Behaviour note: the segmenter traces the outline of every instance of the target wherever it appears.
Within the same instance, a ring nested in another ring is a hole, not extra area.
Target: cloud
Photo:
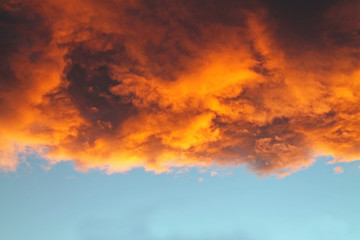
[[[360,4],[356,1],[318,1],[314,3],[298,1],[222,1],[148,1],[138,0],[46,1],[32,0],[20,2],[9,0],[0,4],[1,21],[0,98],[0,166],[3,170],[14,171],[18,163],[16,156],[27,146],[39,152],[52,164],[62,161],[72,160],[79,171],[97,168],[109,173],[122,172],[138,167],[161,173],[180,167],[240,166],[245,165],[252,171],[260,175],[276,174],[284,176],[310,166],[318,155],[333,155],[334,162],[348,162],[360,159],[359,103],[360,51],[360,19],[358,15]]]
[[[344,173],[344,171],[342,167],[338,166],[334,168],[334,173],[336,174],[340,174]]]

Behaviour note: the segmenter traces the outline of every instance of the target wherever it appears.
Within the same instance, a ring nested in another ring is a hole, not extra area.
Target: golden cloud
[[[334,162],[360,160],[360,16],[360,4],[355,1],[325,1],[303,4],[300,10],[298,2],[272,1],[176,1],[109,0],[103,1],[46,1],[32,0],[19,2],[10,0],[1,4],[1,35],[0,124],[0,169],[15,170],[18,163],[17,157],[27,146],[39,152],[52,163],[71,159],[79,170],[98,168],[110,173],[127,171],[138,166],[154,172],[170,171],[174,167],[209,166],[213,165],[232,166],[245,165],[256,173],[284,176],[311,165],[317,156],[334,155]]]

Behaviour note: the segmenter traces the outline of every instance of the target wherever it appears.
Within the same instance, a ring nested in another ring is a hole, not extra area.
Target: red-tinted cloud
[[[279,0],[273,1],[168,1],[115,0],[97,1],[7,1],[1,4],[1,34],[0,124],[0,168],[14,171],[18,162],[16,156],[28,146],[43,154],[52,163],[65,160],[74,160],[78,169],[100,168],[110,173],[126,171],[138,166],[155,172],[169,171],[172,167],[221,165],[232,166],[245,165],[257,174],[276,174],[283,176],[311,165],[315,157],[321,155],[334,155],[334,162],[360,160],[359,102],[360,78],[360,4],[355,1],[292,2]]]

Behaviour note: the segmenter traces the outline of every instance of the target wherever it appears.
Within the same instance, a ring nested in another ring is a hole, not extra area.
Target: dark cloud
[[[2,159],[0,166],[15,169],[17,162],[12,156],[26,145],[39,150],[48,149],[44,156],[54,163],[65,159],[74,160],[78,169],[100,168],[110,173],[141,167],[158,172],[169,171],[172,167],[221,165],[236,166],[243,164],[258,174],[276,174],[283,176],[311,165],[315,157],[322,154],[333,155],[336,161],[352,161],[359,158],[358,145],[360,134],[357,129],[359,110],[359,38],[360,20],[357,14],[360,6],[356,1],[282,1],[205,1],[119,1],[115,0],[82,2],[78,1],[55,1],[43,2],[35,0],[23,3],[12,1],[2,3],[0,11],[0,48],[2,52],[0,88],[1,123],[5,126],[1,129],[0,148]]]

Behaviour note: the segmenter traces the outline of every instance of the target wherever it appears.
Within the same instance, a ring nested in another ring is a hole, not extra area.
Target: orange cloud
[[[344,171],[342,167],[338,166],[334,168],[334,173],[336,174],[340,174],[344,173]]]
[[[110,173],[127,171],[138,166],[156,172],[170,171],[175,167],[209,166],[213,165],[230,166],[245,165],[259,175],[276,174],[282,177],[310,166],[318,155],[332,155],[335,162],[360,160],[359,102],[360,82],[360,19],[358,15],[360,4],[355,1],[323,2],[302,4],[300,10],[296,3],[283,3],[279,1],[226,1],[222,3],[215,1],[144,1],[140,0],[72,1],[44,1],[32,0],[20,2],[10,0],[1,4],[1,48],[3,55],[1,59],[0,100],[0,169],[14,171],[18,163],[17,157],[27,146],[38,152],[51,163],[73,160],[78,170],[86,171],[91,168],[98,168]]]

